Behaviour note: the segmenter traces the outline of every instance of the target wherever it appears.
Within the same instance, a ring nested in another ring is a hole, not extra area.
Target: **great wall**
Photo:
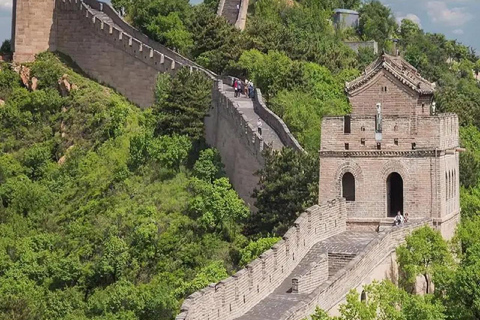
[[[384,55],[370,65],[359,79],[346,85],[346,91],[352,105],[352,115],[343,117],[326,117],[322,124],[322,143],[320,147],[320,203],[306,210],[277,244],[232,276],[195,293],[185,299],[176,320],[282,320],[304,319],[318,306],[334,314],[350,289],[362,290],[362,286],[376,279],[397,279],[395,249],[412,230],[424,225],[436,227],[447,238],[452,235],[460,214],[459,193],[458,119],[454,114],[436,115],[433,100],[433,86],[421,77],[415,69],[399,57]],[[173,74],[183,67],[204,72],[212,81],[212,106],[205,120],[205,134],[207,142],[219,150],[228,176],[239,195],[253,208],[251,192],[257,185],[259,179],[253,174],[263,166],[262,150],[290,147],[302,152],[302,148],[282,120],[266,106],[257,88],[256,99],[234,98],[229,77],[219,76],[152,40],[128,24],[107,4],[94,0],[14,0],[13,45],[15,62],[32,61],[37,53],[47,50],[58,51],[67,55],[89,76],[114,88],[142,108],[154,103],[154,90],[157,74],[165,72]],[[217,13],[242,30],[245,26],[249,0],[221,0]],[[399,227],[391,227],[392,215],[396,210],[410,214],[410,221]],[[254,128],[258,116],[264,122],[264,132],[261,137]]]

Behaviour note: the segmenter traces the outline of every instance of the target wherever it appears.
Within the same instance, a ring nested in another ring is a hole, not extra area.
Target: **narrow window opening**
[[[347,172],[343,175],[342,180],[342,197],[343,197],[348,201],[355,201],[355,179],[352,173],[348,172]]]
[[[426,104],[422,103],[422,115],[425,111],[425,105]]]
[[[345,150],[349,150],[349,143],[345,143]]]
[[[399,143],[398,141],[398,138],[396,138],[394,139],[394,143],[397,147]]]
[[[365,131],[365,127],[363,125],[361,128],[361,131],[365,132],[363,131]]]
[[[379,142],[377,142],[377,150],[381,150],[381,143]]]
[[[346,134],[350,134],[351,132],[351,117],[349,116],[344,116],[344,133]]]
[[[412,146],[412,150],[415,150],[416,148],[416,143],[412,143],[411,146]]]
[[[361,145],[365,146],[365,138],[361,138]]]

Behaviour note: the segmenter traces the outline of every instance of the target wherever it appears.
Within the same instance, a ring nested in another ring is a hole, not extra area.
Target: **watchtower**
[[[32,61],[37,53],[48,50],[56,51],[55,40],[56,31],[55,14],[55,0],[13,0],[12,38],[12,43],[14,54],[14,61],[21,62]]]
[[[435,85],[422,78],[416,69],[401,57],[384,54],[368,66],[360,77],[346,84],[346,91],[352,107],[351,115],[341,117],[327,117],[323,119],[320,155],[320,202],[340,195],[347,199],[348,226],[352,228],[376,228],[383,224],[391,224],[398,211],[403,215],[408,214],[409,219],[431,218],[447,239],[451,236],[459,219],[459,149],[458,120],[456,114],[437,114],[433,97]]]

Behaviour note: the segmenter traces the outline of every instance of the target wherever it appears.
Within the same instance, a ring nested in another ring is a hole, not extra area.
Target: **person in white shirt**
[[[400,211],[399,210],[395,218],[394,223],[394,224],[398,226],[399,225],[403,224],[404,220],[404,217],[402,216]]]

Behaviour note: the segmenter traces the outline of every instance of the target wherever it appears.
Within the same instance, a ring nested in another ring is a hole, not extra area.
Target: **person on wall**
[[[402,214],[401,215],[401,211],[398,211],[396,216],[394,220],[394,224],[395,226],[399,226],[399,225],[403,224],[404,220],[404,218]]]
[[[234,97],[238,97],[239,93],[239,84],[238,79],[235,79],[233,84],[234,92]]]

